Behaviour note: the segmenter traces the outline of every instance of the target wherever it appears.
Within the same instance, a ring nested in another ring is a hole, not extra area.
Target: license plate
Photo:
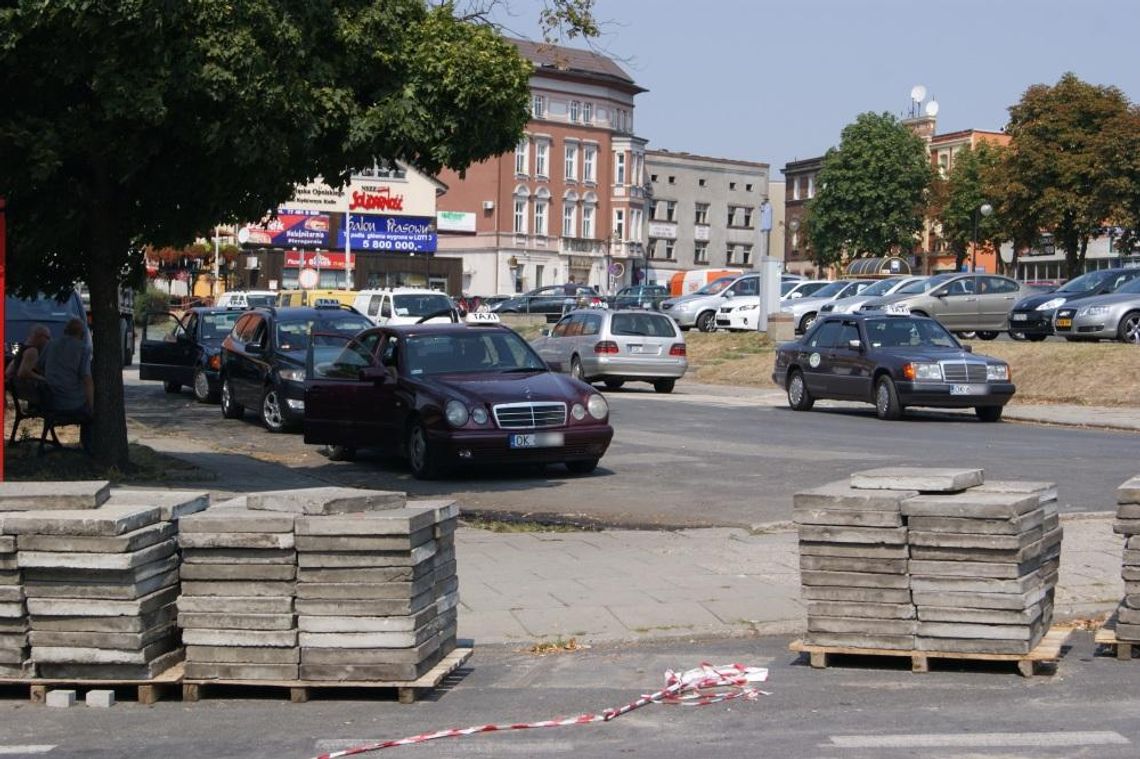
[[[644,345],[634,344],[628,345],[628,350],[630,354],[642,354],[646,352]]]
[[[985,395],[988,391],[988,386],[983,384],[956,384],[951,386],[950,391],[950,395]]]
[[[1012,321],[1028,321],[1028,315],[1023,313],[1016,313],[1012,314]]]
[[[1071,328],[1072,324],[1072,320],[1068,318],[1060,318],[1056,320],[1056,327],[1059,328],[1066,329]]]
[[[564,435],[561,433],[551,433],[511,434],[508,439],[510,448],[515,449],[531,448],[560,447],[564,445]]]

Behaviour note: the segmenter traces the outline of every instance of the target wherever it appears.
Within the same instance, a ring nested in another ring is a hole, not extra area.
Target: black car
[[[1054,317],[1057,309],[1087,298],[1111,293],[1140,276],[1140,267],[1104,269],[1090,272],[1070,280],[1052,292],[1031,295],[1016,302],[1010,314],[1010,333],[1021,333],[1029,341],[1042,341],[1054,332]]]
[[[534,289],[491,306],[491,311],[497,313],[528,313],[552,315],[561,315],[564,311],[579,306],[595,306],[603,304],[601,297],[593,287],[582,285],[554,285]]]
[[[818,398],[872,402],[880,419],[899,419],[907,406],[962,408],[973,407],[980,421],[997,422],[1015,390],[1006,362],[974,354],[934,319],[906,314],[853,314],[821,317],[802,339],[778,346],[772,380],[786,390],[790,407],[799,411],[810,410]]]
[[[668,288],[658,285],[638,285],[623,288],[613,297],[610,307],[616,310],[631,309],[649,309],[658,310],[661,302],[670,297]]]
[[[267,307],[244,312],[222,344],[220,376],[221,380],[221,407],[224,418],[236,419],[244,416],[246,407],[257,408],[262,423],[270,432],[280,432],[299,426],[304,417],[304,386],[306,362],[312,340],[316,361],[329,361],[345,345],[343,340],[373,326],[372,322],[351,307],[336,305],[314,307]]]
[[[244,310],[237,308],[210,308],[200,307],[191,309],[181,316],[167,312],[147,313],[140,347],[140,380],[162,381],[167,393],[178,393],[184,385],[191,387],[197,400],[202,403],[217,402],[220,391],[219,372],[221,365],[221,348],[223,339],[229,335]]]
[[[574,377],[554,373],[522,337],[499,323],[495,314],[475,313],[467,317],[472,324],[429,324],[384,326],[359,334],[332,360],[313,359],[311,375],[305,384],[305,442],[330,445],[329,455],[333,460],[352,458],[358,448],[376,448],[407,457],[413,476],[426,480],[457,466],[563,463],[574,474],[592,473],[612,439],[608,405],[600,392]]]

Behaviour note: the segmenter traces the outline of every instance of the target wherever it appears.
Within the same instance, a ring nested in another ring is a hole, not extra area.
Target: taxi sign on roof
[[[480,312],[474,311],[467,314],[465,320],[467,324],[497,324],[501,322],[499,314],[491,312]]]
[[[340,301],[335,298],[324,297],[320,297],[314,300],[314,308],[337,308],[341,305]]]
[[[887,304],[884,310],[887,315],[906,316],[911,315],[910,307],[905,304],[897,304],[893,303],[891,304]]]

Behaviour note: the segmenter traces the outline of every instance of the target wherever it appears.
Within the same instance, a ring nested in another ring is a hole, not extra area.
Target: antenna
[[[918,117],[919,105],[926,96],[926,88],[920,84],[912,87],[910,94],[911,104],[908,113],[909,119]]]
[[[939,110],[939,106],[938,102],[933,99],[925,105],[924,111],[927,116],[932,118],[936,116]]]

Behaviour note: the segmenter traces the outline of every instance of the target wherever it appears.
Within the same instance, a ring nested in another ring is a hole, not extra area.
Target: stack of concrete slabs
[[[1116,640],[1128,643],[1140,643],[1140,476],[1136,476],[1121,485],[1117,491],[1117,518],[1114,524],[1114,531],[1126,537],[1122,556],[1122,577],[1124,581],[1124,595],[1117,609]]]

